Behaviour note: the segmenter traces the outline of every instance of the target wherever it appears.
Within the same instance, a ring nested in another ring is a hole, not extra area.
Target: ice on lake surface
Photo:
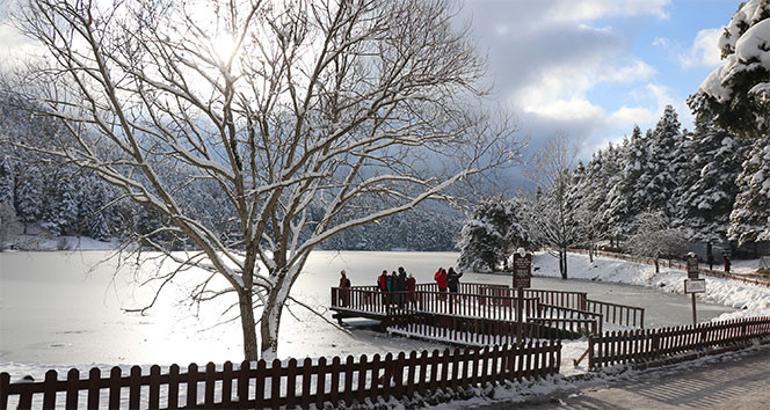
[[[190,289],[183,281],[168,288],[146,316],[123,312],[121,308],[134,308],[149,302],[152,291],[134,285],[134,279],[143,277],[125,269],[116,275],[114,259],[91,268],[109,256],[110,252],[87,252],[0,253],[0,370],[14,363],[37,363],[54,366],[104,364],[154,364],[222,362],[226,360],[239,361],[242,357],[239,321],[221,324],[220,314],[234,299],[203,304],[200,311],[183,299]],[[383,269],[394,270],[403,265],[420,282],[429,282],[438,266],[450,267],[457,259],[457,253],[317,251],[312,254],[292,293],[294,297],[322,311],[329,321],[330,287],[337,285],[340,270],[345,268],[353,285],[374,285],[378,273]],[[388,336],[371,329],[372,322],[364,320],[347,320],[348,330],[340,330],[297,304],[284,313],[278,357],[339,356],[394,352],[406,350],[444,348],[442,345]],[[647,327],[690,323],[691,315],[689,298],[681,295],[665,294],[649,288],[584,281],[534,278],[533,288],[581,291],[588,292],[589,298],[645,307]],[[726,307],[699,302],[699,319],[706,320],[732,310]],[[508,284],[510,277],[467,273],[462,281]],[[151,264],[142,269],[168,269]]]

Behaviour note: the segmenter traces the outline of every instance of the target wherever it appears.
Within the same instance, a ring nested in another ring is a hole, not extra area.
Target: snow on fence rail
[[[343,401],[347,404],[376,402],[378,397],[402,399],[416,394],[427,395],[442,389],[451,389],[546,377],[559,373],[561,349],[559,340],[508,346],[495,346],[482,349],[461,349],[404,354],[367,357],[363,355],[357,360],[353,357],[312,360],[308,358],[301,363],[292,358],[285,363],[275,359],[270,366],[263,360],[255,364],[246,360],[237,368],[227,361],[220,370],[211,362],[202,370],[195,364],[190,364],[184,373],[178,365],[171,365],[167,373],[162,373],[158,365],[151,366],[149,373],[134,365],[128,375],[121,374],[121,367],[115,367],[103,378],[98,368],[91,369],[87,378],[81,378],[78,369],[70,369],[65,380],[59,380],[56,370],[48,370],[43,382],[11,383],[9,373],[0,373],[0,410],[5,410],[15,403],[22,409],[34,407],[75,409],[80,407],[117,409],[122,408],[221,408],[310,407],[323,408],[326,402],[337,408]]]
[[[590,312],[602,314],[605,322],[620,326],[644,328],[644,321],[645,309],[637,307],[586,299],[586,310]]]
[[[702,352],[708,349],[728,348],[732,346],[747,344],[758,338],[770,336],[770,317],[760,317],[758,318],[746,318],[727,321],[701,323],[696,325],[654,329],[608,332],[598,336],[590,336],[588,342],[589,368],[593,369],[620,364],[652,363],[683,355]]]

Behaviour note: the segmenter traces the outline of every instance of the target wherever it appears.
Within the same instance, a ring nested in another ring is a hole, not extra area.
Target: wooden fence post
[[[10,381],[10,375],[5,372],[0,373],[0,410],[7,410],[8,406],[9,391]]]
[[[141,367],[135,365],[130,368],[129,398],[129,409],[133,410],[137,410],[140,408],[141,390]]]
[[[56,386],[58,374],[55,370],[48,370],[45,374],[44,382],[43,409],[46,410],[53,410],[55,406],[56,398]]]
[[[73,368],[68,371],[67,375],[66,390],[65,409],[70,410],[74,410],[78,408],[78,400],[79,396],[78,383],[80,378],[80,374],[79,369]]]
[[[110,372],[109,386],[109,397],[108,401],[110,409],[116,409],[120,407],[121,393],[121,368],[117,366],[113,366]]]

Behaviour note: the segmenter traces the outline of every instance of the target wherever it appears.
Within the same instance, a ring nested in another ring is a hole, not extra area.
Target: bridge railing
[[[508,296],[494,296],[473,294],[426,291],[404,292],[384,292],[354,288],[336,288],[331,288],[331,309],[339,311],[352,311],[385,316],[406,314],[413,311],[474,317],[508,321],[516,321],[516,298]],[[537,298],[523,298],[524,318],[531,317],[537,314],[539,301]]]
[[[644,328],[644,323],[645,309],[643,308],[593,300],[587,300],[587,305],[586,309],[591,312],[598,313],[604,316],[605,322],[620,326]]]

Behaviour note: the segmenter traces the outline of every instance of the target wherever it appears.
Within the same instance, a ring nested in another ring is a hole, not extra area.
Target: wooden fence
[[[595,313],[601,314],[604,318],[605,322],[620,326],[644,328],[644,323],[645,309],[643,308],[586,299],[586,310]]]
[[[600,329],[601,325],[596,320],[588,319],[581,319],[575,318],[571,319],[565,318],[533,318],[530,323],[550,329],[559,330],[571,336],[567,337],[563,337],[573,339],[588,335],[601,333]]]
[[[525,297],[537,297],[541,303],[567,308],[582,310],[586,310],[587,293],[585,292],[559,291],[553,290],[529,289],[525,289]]]
[[[749,343],[755,339],[770,336],[770,317],[749,318],[726,321],[701,323],[696,325],[654,329],[606,332],[602,335],[589,337],[589,367],[593,369],[620,364],[632,364],[659,361],[685,354]]]
[[[156,364],[147,373],[137,366],[132,367],[127,375],[121,374],[121,368],[115,366],[105,378],[97,368],[91,369],[87,378],[81,378],[77,369],[70,369],[65,380],[59,380],[56,370],[47,371],[44,382],[10,383],[9,373],[0,373],[0,410],[5,410],[17,403],[22,410],[33,407],[74,409],[84,407],[91,409],[146,408],[276,408],[280,406],[309,408],[311,404],[321,409],[328,403],[337,408],[343,402],[349,405],[356,403],[364,404],[366,399],[376,401],[378,397],[399,399],[419,393],[424,396],[442,389],[451,389],[544,377],[559,373],[561,344],[557,341],[479,349],[434,350],[431,355],[427,351],[393,354],[355,357],[297,361],[293,358],[284,363],[275,359],[270,366],[264,361],[254,363],[245,361],[236,367],[228,361],[219,369],[211,362],[202,370],[195,364],[189,365],[186,372],[180,372],[179,365],[172,365],[164,374]]]
[[[555,325],[559,328],[571,332],[590,334],[601,334],[603,330],[603,315],[583,310],[567,308],[542,303],[537,306],[539,310],[537,316],[533,319],[539,323],[548,326]]]

